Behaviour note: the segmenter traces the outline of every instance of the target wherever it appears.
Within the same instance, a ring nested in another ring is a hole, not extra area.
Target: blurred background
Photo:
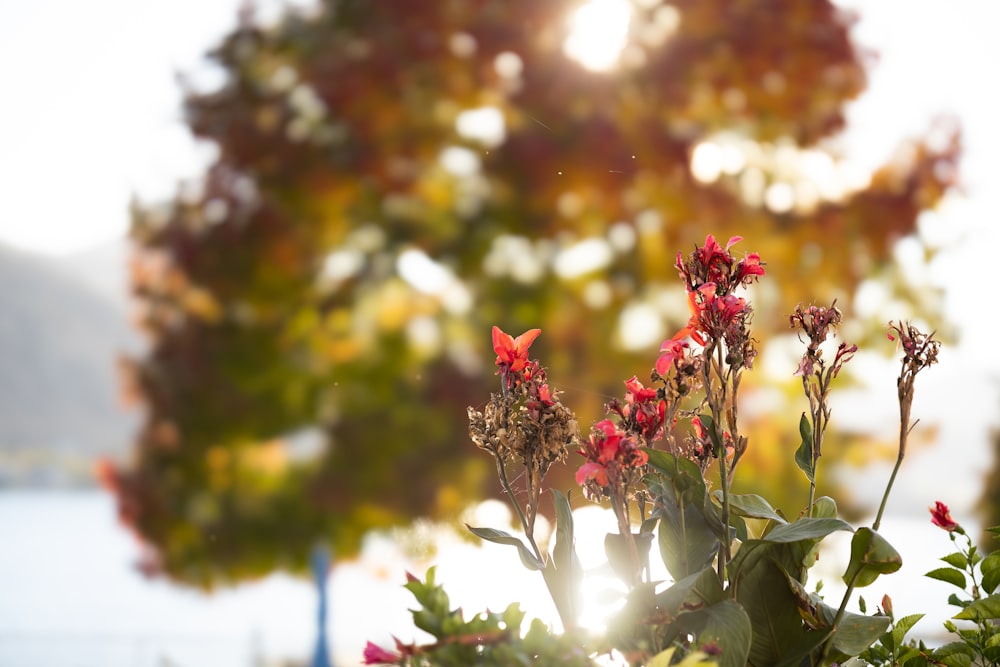
[[[884,329],[888,319],[910,318],[947,340],[939,365],[920,377],[913,414],[922,420],[890,504],[885,534],[910,561],[886,584],[899,614],[925,610],[928,595],[945,600],[944,584],[919,579],[948,545],[925,511],[934,500],[944,500],[966,527],[1000,524],[1000,473],[994,473],[999,317],[989,296],[1000,198],[995,161],[1000,142],[995,3],[968,1],[623,0],[271,1],[0,0],[0,465],[0,665],[310,665],[320,636],[312,555],[333,553],[325,640],[335,665],[357,664],[365,640],[411,639],[403,574],[436,564],[455,601],[468,609],[505,607],[517,590],[531,614],[553,614],[517,563],[461,537],[461,519],[497,526],[506,520],[488,458],[468,442],[465,413],[495,388],[488,328],[544,330],[532,349],[586,429],[631,375],[647,376],[659,346],[687,320],[685,297],[671,264],[710,233],[762,254],[769,274],[751,293],[761,351],[741,409],[751,444],[739,484],[795,515],[805,494],[792,458],[803,401],[794,372],[799,354],[786,317],[798,302],[838,303],[847,317],[842,336],[862,347],[836,397],[823,485],[855,520],[874,512],[894,453],[896,360]],[[599,552],[607,517],[583,507],[580,549]],[[548,482],[569,489],[576,461]]]

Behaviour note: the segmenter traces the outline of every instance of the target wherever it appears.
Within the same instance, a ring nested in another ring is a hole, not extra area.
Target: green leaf
[[[812,518],[835,518],[837,515],[837,506],[835,500],[834,500],[828,496],[823,496],[815,500],[813,507],[813,511]]]
[[[869,616],[847,613],[842,617],[834,629],[834,623],[837,613],[835,609],[826,604],[817,596],[809,594],[801,583],[786,574],[786,582],[798,601],[798,610],[804,621],[812,628],[819,631],[828,630],[832,632],[829,639],[835,657],[840,661],[846,658],[856,656],[870,647],[889,628],[890,618],[886,616]]]
[[[747,613],[739,603],[729,598],[690,614],[685,614],[678,619],[682,632],[689,632],[697,636],[696,648],[714,641],[723,650],[717,658],[719,667],[744,667],[750,650],[752,631],[751,621]]]
[[[494,543],[513,546],[517,548],[522,564],[530,570],[544,570],[545,564],[533,555],[519,538],[513,536],[503,531],[490,528],[480,528],[469,526],[467,523],[466,526],[472,533],[485,540]]]
[[[955,619],[970,620],[977,622],[1000,619],[1000,595],[989,595],[991,596],[974,601],[959,613],[952,617]]]
[[[925,573],[926,577],[946,582],[956,586],[964,591],[966,583],[966,578],[963,572],[952,568],[938,568],[929,572]]]
[[[685,610],[696,610],[717,603],[727,598],[714,568],[707,567],[699,572],[694,573],[676,582],[671,586],[657,595],[655,601],[657,608],[662,610],[671,616],[678,616]]]
[[[714,667],[717,663],[703,653],[697,651],[687,655],[680,663],[673,663],[673,657],[676,649],[672,647],[665,650],[657,654],[646,663],[646,667],[668,667],[673,664],[677,667]]]
[[[820,539],[833,532],[841,530],[852,531],[852,527],[846,522],[840,519],[832,518],[814,518],[804,517],[790,524],[785,524],[777,526],[762,539],[769,542],[787,543],[813,539]]]
[[[960,599],[956,594],[953,593],[949,595],[947,600],[949,604],[963,608],[967,607],[972,601]]]
[[[1000,584],[1000,552],[995,552],[988,555],[982,562],[980,566],[983,577],[982,586],[983,590],[988,594],[992,594]]]
[[[701,471],[693,461],[684,457],[677,457],[667,452],[651,448],[642,448],[648,455],[648,464],[667,478],[672,481],[679,476],[687,476],[692,484],[692,490],[696,493],[705,488],[704,481]]]
[[[722,531],[722,526],[711,501],[700,469],[691,461],[673,456],[662,451],[646,449],[650,454],[651,465],[664,476],[648,486],[656,494],[654,501],[660,521],[657,535],[660,554],[665,566],[676,581],[704,568],[714,557],[720,547],[719,536]]]
[[[964,553],[959,552],[955,552],[946,556],[945,556],[940,559],[952,566],[964,570],[968,564],[968,560]]]
[[[777,513],[775,509],[770,505],[766,499],[756,494],[734,494],[729,496],[730,510],[737,515],[750,518],[771,520],[782,525],[788,522]],[[721,499],[721,492],[717,491],[715,495],[717,499]]]
[[[972,649],[963,642],[956,641],[944,645],[934,650],[932,654],[932,658],[939,663],[948,667],[968,667],[972,664],[972,660],[974,656]]]
[[[800,419],[799,429],[801,437],[801,443],[795,454],[795,461],[797,465],[805,474],[807,478],[811,483],[815,483],[815,472],[813,463],[812,440],[812,427],[804,412],[803,412]]]
[[[846,613],[841,620],[831,640],[833,649],[846,657],[856,656],[874,643],[886,630],[891,622],[888,616],[866,616],[850,613]]]
[[[862,527],[857,530],[852,541],[850,562],[843,576],[844,583],[848,585],[853,584],[857,587],[864,587],[875,581],[879,575],[895,572],[902,566],[902,559],[898,552],[879,534],[867,527]]]
[[[570,500],[571,491],[564,495],[556,489],[552,489],[554,505],[556,510],[556,540],[553,549],[553,561],[556,569],[568,571],[572,569],[576,561],[574,525]]]
[[[785,651],[780,660],[775,667],[801,667],[802,664],[810,664],[803,660],[823,644],[832,633],[832,629],[827,628],[822,630],[809,630],[802,634],[800,638]]]
[[[777,664],[791,648],[802,641],[804,631],[796,597],[787,585],[786,572],[800,570],[805,547],[801,542],[789,544],[752,540],[743,544],[730,564],[730,590],[735,591],[735,598],[747,612],[753,628],[748,663],[754,667],[770,667]]]
[[[724,455],[724,448],[720,439],[720,435],[716,429],[714,419],[709,414],[702,414],[697,416],[705,431],[709,436],[713,444],[715,455],[717,458]]]
[[[903,646],[906,634],[911,630],[913,626],[923,618],[925,614],[920,613],[916,614],[908,615],[894,621],[891,633],[895,646],[899,647]]]
[[[607,533],[605,539],[605,551],[610,565],[617,575],[626,583],[631,583],[637,579],[639,573],[633,571],[628,545],[624,537],[616,533]],[[653,536],[649,534],[631,534],[636,547],[640,569],[644,569],[648,566],[649,558],[649,552]]]
[[[574,526],[569,491],[565,496],[557,490],[553,489],[554,504],[556,511],[556,540],[553,549],[553,558],[546,564],[543,574],[560,616],[564,623],[571,626],[576,624],[579,607],[579,595],[582,570],[575,549]]]

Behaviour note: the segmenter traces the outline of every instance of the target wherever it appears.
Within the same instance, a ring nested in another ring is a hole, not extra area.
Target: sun
[[[627,41],[632,9],[628,0],[588,0],[574,11],[569,18],[569,33],[564,44],[564,50],[567,55],[581,63],[585,67],[594,71],[609,71],[616,65]]]

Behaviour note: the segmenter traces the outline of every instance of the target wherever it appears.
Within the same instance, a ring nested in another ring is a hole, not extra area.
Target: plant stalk
[[[907,438],[909,433],[912,428],[909,423],[910,411],[910,401],[901,398],[900,405],[900,424],[898,456],[885,490],[875,519],[872,525],[872,530],[877,532],[881,522],[887,503],[888,498],[900,467],[905,455]]]

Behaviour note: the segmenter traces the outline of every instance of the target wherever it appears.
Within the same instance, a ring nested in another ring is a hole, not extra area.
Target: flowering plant
[[[816,496],[816,481],[828,422],[831,385],[858,347],[842,342],[826,357],[823,350],[843,319],[834,305],[797,307],[789,321],[806,347],[797,369],[808,404],[797,425],[802,441],[793,458],[811,485],[798,516],[787,517],[759,495],[737,493],[733,474],[750,445],[739,423],[739,389],[757,354],[757,342],[751,335],[752,307],[739,292],[765,275],[765,266],[756,252],[737,257],[731,251],[739,236],[722,246],[710,234],[690,255],[677,255],[676,267],[687,291],[690,316],[684,328],[662,344],[647,387],[634,376],[625,381],[625,398],[607,403],[607,415],[581,436],[574,413],[560,401],[539,361],[529,358],[529,347],[541,332],[535,328],[515,338],[494,326],[492,336],[501,387],[481,409],[468,408],[471,441],[494,457],[499,480],[518,517],[524,538],[494,528],[468,527],[481,539],[515,548],[523,565],[540,573],[561,619],[564,631],[556,636],[535,621],[522,636],[520,607],[463,621],[429,572],[426,582],[411,578],[407,586],[423,607],[413,613],[415,624],[436,637],[433,645],[398,644],[392,651],[369,644],[365,662],[409,665],[510,664],[595,664],[599,657],[614,653],[629,664],[651,666],[717,664],[727,667],[761,667],[840,664],[869,650],[888,630],[893,619],[882,611],[873,615],[846,611],[852,592],[901,567],[901,556],[878,532],[887,500],[906,450],[915,375],[936,361],[940,343],[907,323],[890,324],[889,339],[899,341],[904,353],[897,385],[900,414],[898,456],[873,525],[855,528],[840,518],[833,498]],[[587,499],[608,504],[619,529],[604,540],[608,562],[624,583],[623,605],[604,633],[595,636],[581,628],[579,594],[584,574],[576,555],[570,494],[552,490],[557,521],[552,552],[540,550],[534,531],[547,471],[573,453],[583,457],[575,477]],[[832,605],[806,585],[821,541],[835,531],[853,532],[843,598]],[[672,581],[653,581],[649,557],[654,545]],[[938,525],[949,526],[946,511]]]

